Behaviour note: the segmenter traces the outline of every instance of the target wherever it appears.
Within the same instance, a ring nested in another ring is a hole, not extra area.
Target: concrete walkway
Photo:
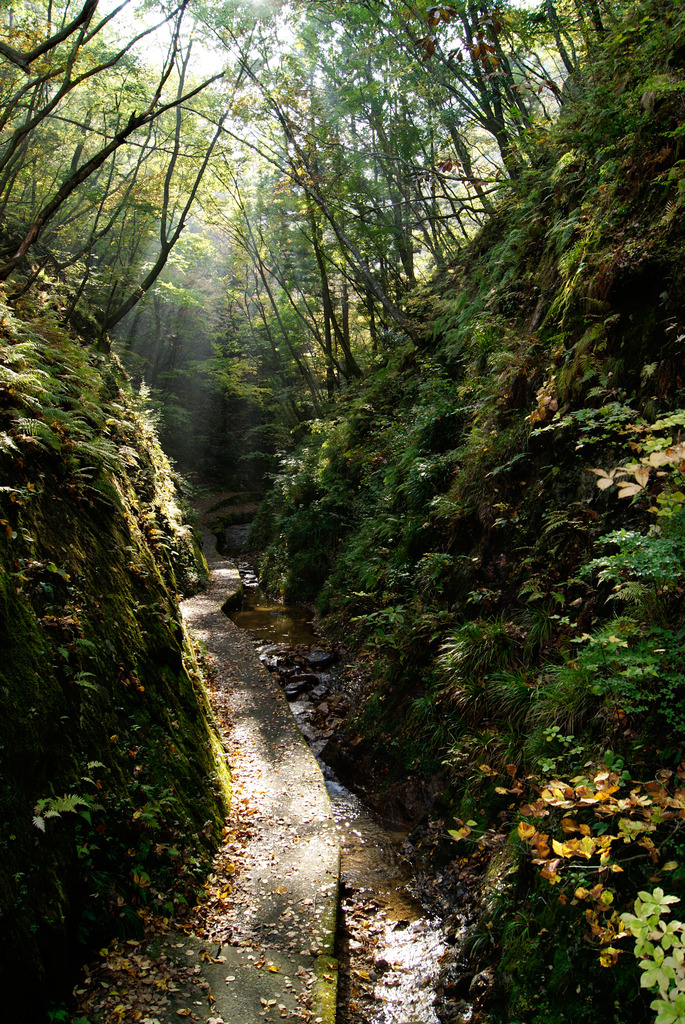
[[[188,627],[205,646],[214,671],[210,692],[215,712],[224,729],[232,780],[232,809],[224,831],[224,838],[195,921],[196,936],[178,936],[167,944],[168,954],[191,965],[198,982],[195,997],[181,998],[175,1005],[175,1016],[217,1024],[255,1024],[262,1020],[296,1019],[334,1024],[337,978],[334,944],[338,896],[339,846],[324,779],[274,677],[264,669],[247,637],[221,611],[241,587],[234,563],[218,555],[211,537],[207,534],[204,548],[211,574],[209,589],[182,603],[183,616]]]

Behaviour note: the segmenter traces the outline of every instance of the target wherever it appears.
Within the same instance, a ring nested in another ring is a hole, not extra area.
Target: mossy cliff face
[[[229,782],[202,685],[202,676],[181,621],[177,596],[201,581],[201,557],[178,509],[170,469],[139,398],[131,393],[116,362],[91,350],[59,328],[47,310],[10,311],[2,304],[0,326],[0,695],[0,964],[4,1010],[16,1021],[40,1019],[48,1003],[63,996],[80,943],[100,942],[114,934],[134,934],[146,912],[176,913],[190,893],[217,840],[228,797]]]

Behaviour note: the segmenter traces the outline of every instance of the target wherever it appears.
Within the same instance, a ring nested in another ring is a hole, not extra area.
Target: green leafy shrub
[[[666,917],[671,914],[671,905],[680,902],[678,897],[666,895],[658,886],[651,892],[641,891],[635,901],[633,913],[623,913],[620,920],[635,939],[634,951],[642,973],[640,985],[657,993],[657,997],[649,1004],[657,1013],[655,1024],[682,1024],[685,1020],[685,924],[677,920],[666,921]]]

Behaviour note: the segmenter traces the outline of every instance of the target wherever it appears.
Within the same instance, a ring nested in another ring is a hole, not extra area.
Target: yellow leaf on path
[[[368,981],[370,980],[370,976],[366,970],[361,969],[359,970],[355,970],[355,974],[363,980]]]
[[[278,973],[280,971],[279,970],[278,966],[271,964],[269,965],[268,966],[268,970],[274,973]]]

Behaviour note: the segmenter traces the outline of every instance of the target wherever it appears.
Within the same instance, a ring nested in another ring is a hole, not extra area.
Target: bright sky
[[[128,39],[148,27],[152,27],[160,22],[163,16],[141,0],[125,0],[123,8],[113,19],[112,26],[117,36],[122,40]],[[232,5],[237,9],[252,10],[256,17],[267,17],[285,9],[286,16],[280,19],[275,37],[284,48],[292,45],[294,35],[287,24],[287,13],[289,5],[281,0],[243,0]],[[194,58],[192,65],[195,72],[208,77],[221,71],[226,59],[226,49],[218,45],[212,45],[207,39],[201,43],[197,39],[193,46]],[[164,26],[152,35],[147,36],[136,45],[136,52],[151,64],[160,65],[165,58],[170,39],[169,26]],[[122,6],[122,0],[99,0],[98,17],[103,17]],[[193,22],[193,8],[191,4],[185,19],[186,32],[190,32]]]

